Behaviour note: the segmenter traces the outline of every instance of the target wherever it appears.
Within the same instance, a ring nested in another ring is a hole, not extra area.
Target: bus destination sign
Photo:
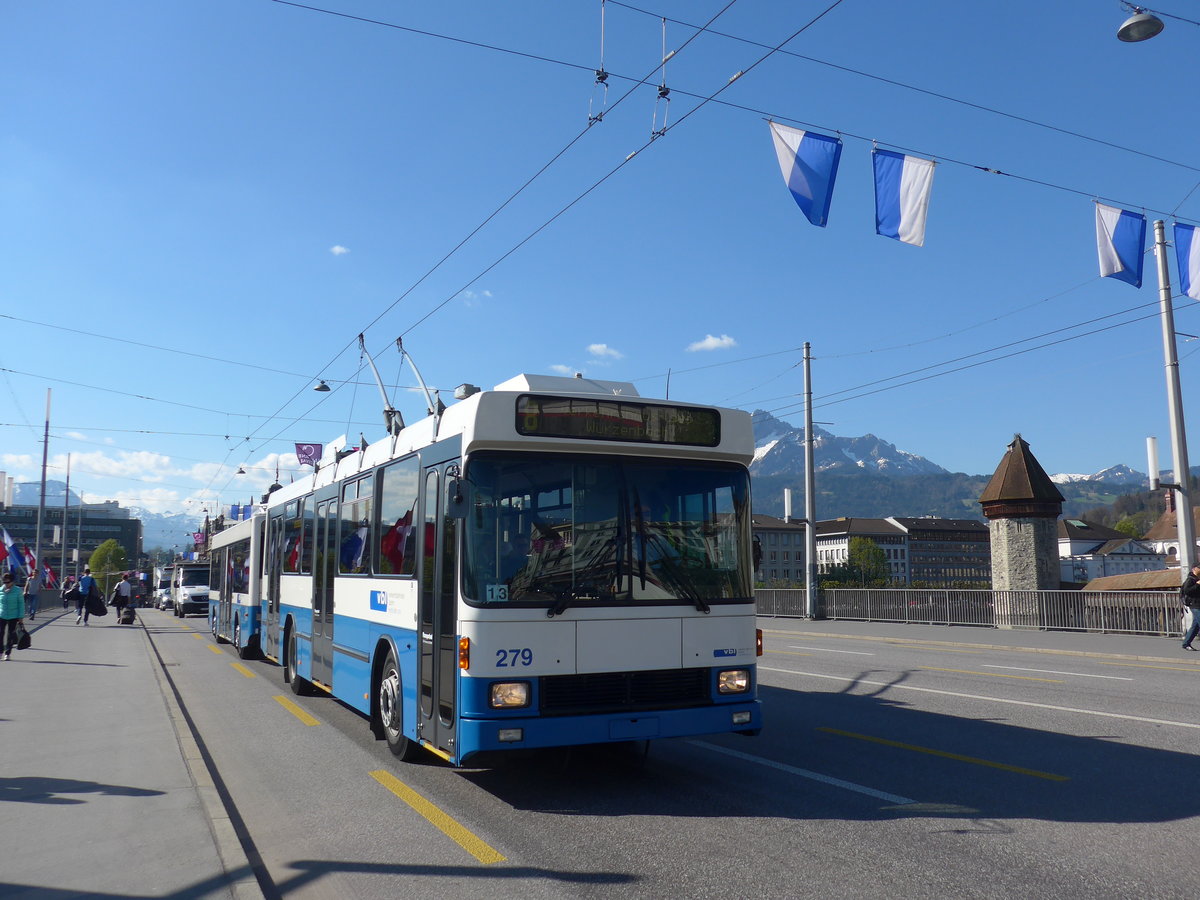
[[[714,409],[679,407],[611,399],[522,395],[516,400],[516,426],[519,434],[533,436],[715,447],[720,442],[720,413]]]

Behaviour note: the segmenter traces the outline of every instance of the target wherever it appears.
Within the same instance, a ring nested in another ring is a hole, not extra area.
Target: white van
[[[172,596],[173,610],[176,617],[183,617],[193,614],[200,614],[207,617],[209,609],[209,567],[207,563],[184,563],[175,565],[172,583]]]
[[[172,598],[171,594],[172,582],[172,566],[154,567],[153,574],[153,589],[152,600],[154,608],[162,610],[172,610]]]

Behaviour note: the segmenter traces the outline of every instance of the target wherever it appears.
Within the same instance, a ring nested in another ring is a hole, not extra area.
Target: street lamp
[[[1134,13],[1119,27],[1117,34],[1118,39],[1125,42],[1139,42],[1147,40],[1156,36],[1164,29],[1164,23],[1156,16],[1140,7],[1125,4],[1123,5]]]

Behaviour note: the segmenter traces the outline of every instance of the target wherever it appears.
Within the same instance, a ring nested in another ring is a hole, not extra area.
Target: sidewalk
[[[78,896],[136,898],[262,897],[233,831],[220,827],[223,810],[142,625],[118,626],[112,613],[85,627],[75,625],[75,610],[64,611],[57,603],[40,608],[37,621],[26,620],[33,646],[0,663],[0,844],[4,847],[0,894],[8,900]]]
[[[1121,659],[1187,665],[1200,673],[1200,653],[1181,650],[1181,638],[1141,635],[961,626],[927,625],[846,620],[811,620],[799,618],[758,617],[758,627],[763,629],[765,642],[769,649],[773,635],[884,641],[992,649],[1001,648],[1026,652]]]

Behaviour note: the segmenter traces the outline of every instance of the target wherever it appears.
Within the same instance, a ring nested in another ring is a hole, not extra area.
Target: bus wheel
[[[419,755],[420,746],[404,736],[402,727],[401,682],[394,652],[389,651],[378,688],[379,702],[379,714],[384,737],[392,754],[404,761],[411,761]]]
[[[241,642],[240,621],[240,617],[235,617],[233,624],[233,644],[237,654],[240,659],[248,659],[251,655],[251,648],[248,646],[243,647]]]
[[[293,695],[305,695],[309,693],[309,683],[297,674],[297,658],[298,654],[297,641],[294,631],[289,631],[285,659],[285,680],[289,682]]]
[[[210,625],[212,634],[215,641],[219,644],[226,643],[226,639],[219,634],[218,621],[218,613],[213,611],[210,615]]]

